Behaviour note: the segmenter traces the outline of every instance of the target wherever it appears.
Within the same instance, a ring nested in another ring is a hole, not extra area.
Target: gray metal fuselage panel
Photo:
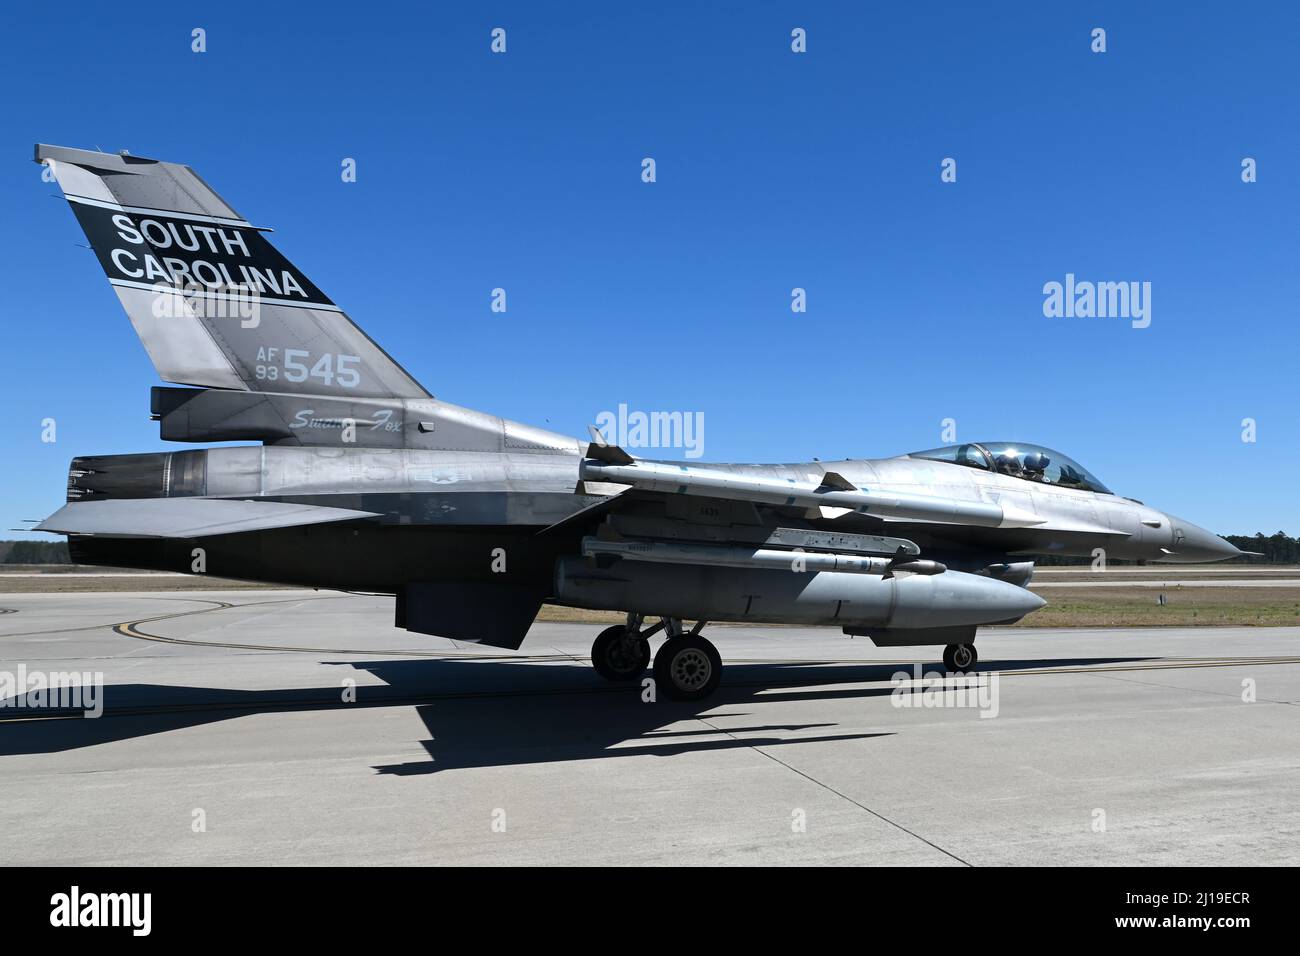
[[[205,495],[217,497],[250,496],[376,512],[388,523],[438,526],[507,525],[545,528],[603,499],[578,481],[581,452],[559,452],[538,448],[494,452],[401,448],[263,446],[207,449]],[[1042,527],[992,529],[855,515],[826,520],[795,509],[809,526],[844,532],[882,534],[916,540],[923,548],[954,547],[990,553],[1053,553],[1086,555],[1103,546],[1111,557],[1147,557],[1169,532],[1163,513],[1124,498],[1081,490],[1042,485],[1008,476],[925,460],[880,459],[764,465],[710,465],[710,469],[806,482],[832,470],[860,487],[878,491],[942,496],[964,501],[1010,503],[1045,519]],[[665,496],[670,503],[685,496]]]

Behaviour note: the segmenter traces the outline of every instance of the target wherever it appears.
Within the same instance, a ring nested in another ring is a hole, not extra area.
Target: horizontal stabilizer
[[[180,497],[172,498],[117,499],[68,503],[33,530],[62,534],[83,534],[109,537],[154,538],[194,538],[356,519],[378,517],[377,513],[320,506],[269,501]]]

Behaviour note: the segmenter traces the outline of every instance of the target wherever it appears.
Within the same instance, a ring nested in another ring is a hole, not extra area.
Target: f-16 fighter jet
[[[657,689],[676,699],[700,699],[714,691],[723,673],[719,653],[700,631],[710,621],[835,626],[884,646],[942,645],[949,670],[975,669],[977,627],[1016,621],[1045,603],[1027,588],[1035,555],[1072,555],[1182,562],[1216,561],[1241,553],[1226,541],[1182,519],[1113,493],[1083,466],[1053,449],[1020,442],[974,442],[887,458],[787,464],[686,464],[640,459],[601,439],[580,440],[437,400],[199,176],[186,165],[40,144],[34,157],[52,170],[161,379],[182,387],[153,387],[150,407],[165,441],[262,443],[157,453],[82,456],[70,464],[66,504],[37,528],[67,535],[75,562],[209,574],[254,581],[394,594],[396,625],[416,632],[512,649],[519,647],[543,602],[626,613],[626,622],[599,632],[591,653],[596,671],[611,681],[637,681],[651,663],[650,637],[664,634],[652,664]]]

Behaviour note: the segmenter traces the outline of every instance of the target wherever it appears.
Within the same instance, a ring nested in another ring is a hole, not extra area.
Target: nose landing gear
[[[610,627],[600,633],[593,644],[592,659],[596,672],[609,681],[633,681],[645,671],[650,659],[648,638],[660,630],[666,630],[668,637],[654,657],[653,673],[657,689],[670,698],[678,700],[699,700],[711,695],[721,681],[722,663],[719,653],[712,643],[699,634],[706,622],[698,621],[689,632],[683,632],[680,619],[666,618],[650,628],[641,630],[642,615],[629,614],[627,624]]]

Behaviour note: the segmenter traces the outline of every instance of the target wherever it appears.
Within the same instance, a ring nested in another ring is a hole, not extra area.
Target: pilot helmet
[[[1031,452],[1026,455],[1024,459],[1024,469],[1029,472],[1040,473],[1045,471],[1050,462],[1050,458],[1040,452]]]

